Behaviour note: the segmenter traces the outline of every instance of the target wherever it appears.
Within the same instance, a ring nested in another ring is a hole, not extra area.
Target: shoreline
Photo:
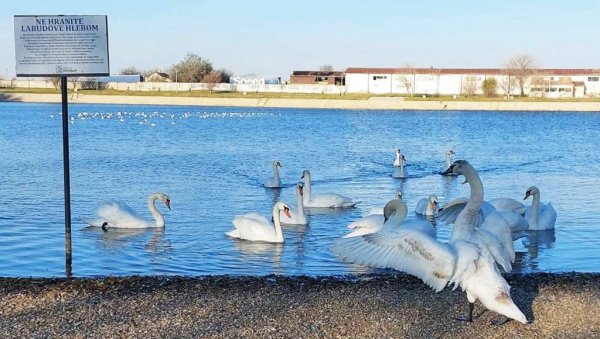
[[[485,311],[481,304],[476,303],[473,324],[454,320],[468,311],[465,292],[447,288],[437,294],[417,278],[401,273],[357,276],[327,277],[290,277],[274,276],[252,277],[215,276],[191,277],[142,276],[91,278],[0,278],[0,332],[6,337],[52,337],[59,336],[140,337],[284,337],[294,338],[365,337],[560,337],[581,338],[600,337],[600,319],[593,311],[600,309],[600,273],[541,273],[504,275],[510,285],[512,298],[528,318],[530,324],[521,324],[513,321],[501,326],[491,325],[489,321],[500,318],[496,313]]]
[[[401,97],[372,97],[366,100],[330,99],[303,99],[281,98],[222,98],[188,97],[131,96],[109,95],[91,95],[79,93],[69,93],[69,103],[102,104],[168,105],[205,106],[285,108],[352,109],[361,110],[418,110],[505,111],[567,111],[600,112],[600,102],[515,101],[453,101],[449,100],[431,101],[417,101],[405,100]],[[61,103],[61,94],[10,93],[0,95],[0,102]]]

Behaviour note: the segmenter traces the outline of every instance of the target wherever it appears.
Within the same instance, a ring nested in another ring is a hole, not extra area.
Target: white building
[[[497,84],[496,95],[520,95],[520,89],[514,76],[509,76],[506,69],[455,69],[433,68],[348,68],[345,72],[346,92],[351,93],[397,94],[432,95],[464,95],[483,94],[482,85],[486,79],[494,78]],[[536,74],[527,80],[524,87],[524,94],[529,95],[552,97],[569,97],[600,96],[600,69],[538,69]],[[539,85],[545,81],[548,85],[548,91]],[[532,86],[532,79],[536,79],[536,83]]]

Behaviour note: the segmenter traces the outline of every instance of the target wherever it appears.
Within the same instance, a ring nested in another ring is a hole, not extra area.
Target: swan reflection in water
[[[110,250],[119,250],[139,242],[147,236],[151,234],[150,238],[144,245],[144,250],[151,253],[159,253],[167,251],[171,251],[171,241],[164,239],[164,228],[126,229],[128,228],[108,228],[104,230],[101,228],[91,226],[83,229],[83,232],[96,235],[100,245],[103,249]]]
[[[556,240],[555,236],[555,232],[554,228],[549,230],[539,231],[526,231],[527,236],[521,238],[522,244],[527,250],[526,252],[522,253],[517,252],[516,260],[513,266],[513,271],[520,272],[539,271],[538,263],[539,265],[538,256],[546,250],[553,248]]]
[[[281,259],[284,246],[284,243],[272,243],[256,241],[236,240],[233,241],[235,249],[242,255],[242,260],[248,262],[248,264],[264,262],[272,262],[273,266],[273,274],[282,274],[281,265]]]

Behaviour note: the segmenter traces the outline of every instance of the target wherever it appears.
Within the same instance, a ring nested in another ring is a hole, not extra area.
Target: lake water
[[[417,199],[436,193],[442,203],[456,197],[468,195],[468,185],[460,185],[461,179],[444,177],[436,173],[444,169],[444,151],[451,146],[460,158],[468,160],[480,172],[487,200],[496,197],[522,198],[529,185],[540,187],[542,202],[552,202],[558,214],[555,231],[534,233],[515,242],[517,254],[516,272],[600,272],[600,113],[413,111],[373,111],[122,105],[70,105],[70,111],[73,241],[73,275],[78,276],[126,275],[136,274],[197,275],[222,274],[245,275],[283,274],[288,275],[332,275],[371,272],[368,268],[342,263],[330,252],[333,241],[346,233],[346,226],[371,207],[384,205],[400,189],[413,217]],[[0,103],[0,145],[2,174],[0,178],[0,276],[64,276],[64,222],[60,104]],[[233,228],[231,221],[235,215],[255,211],[269,216],[274,200],[282,199],[295,209],[294,183],[298,182],[303,169],[311,170],[314,193],[336,192],[363,202],[352,210],[310,214],[310,225],[284,227],[285,244],[279,245],[235,241],[223,235]],[[100,201],[121,199],[141,214],[150,217],[145,203],[150,192],[166,191],[172,199],[172,211],[159,206],[166,219],[166,229],[130,231],[86,227],[80,218],[93,217]],[[263,189],[262,181],[271,175],[271,161],[281,160],[283,190]],[[395,149],[399,147],[406,156],[408,179],[401,180],[390,177]],[[447,240],[451,227],[438,223],[438,238]]]

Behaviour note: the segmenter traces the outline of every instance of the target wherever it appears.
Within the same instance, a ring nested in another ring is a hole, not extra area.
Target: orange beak
[[[170,203],[170,199],[167,199],[165,202],[165,205],[169,208],[167,209],[171,210]]]
[[[284,212],[285,215],[289,218],[291,218],[291,216],[290,212],[288,208],[284,208],[283,212]]]

